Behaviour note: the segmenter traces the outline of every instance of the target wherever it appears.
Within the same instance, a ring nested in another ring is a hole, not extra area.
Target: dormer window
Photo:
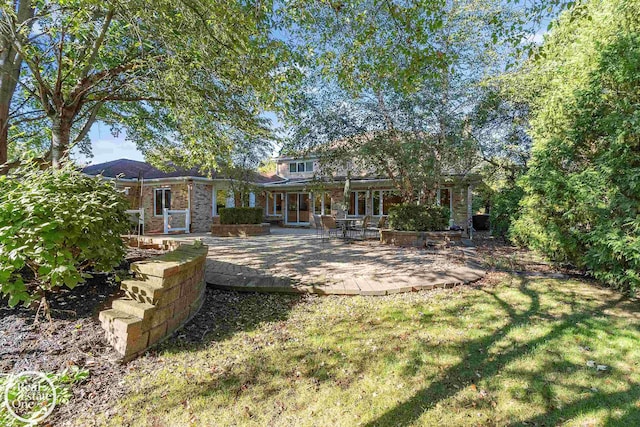
[[[290,173],[303,172],[313,172],[313,161],[308,161],[304,162],[293,162],[289,163],[289,167]]]

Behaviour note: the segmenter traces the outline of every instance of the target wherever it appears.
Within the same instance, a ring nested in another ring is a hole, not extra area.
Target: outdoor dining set
[[[342,218],[338,218],[328,215],[313,215],[314,222],[317,233],[323,240],[326,236],[329,238],[334,237],[346,240],[365,240],[369,238],[374,239],[379,237],[379,231],[385,227],[387,216],[381,216],[378,221],[377,224],[373,225],[371,216],[367,215],[361,218],[353,218],[346,217]]]

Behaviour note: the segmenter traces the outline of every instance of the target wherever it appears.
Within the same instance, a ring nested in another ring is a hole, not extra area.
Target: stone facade
[[[132,264],[132,269],[136,275],[136,279],[123,281],[121,287],[125,292],[125,297],[114,301],[111,309],[102,311],[98,318],[106,332],[107,340],[125,360],[131,360],[151,346],[172,334],[194,316],[200,308],[204,299],[205,287],[205,265],[207,246],[201,245],[181,245],[174,251],[153,259]]]

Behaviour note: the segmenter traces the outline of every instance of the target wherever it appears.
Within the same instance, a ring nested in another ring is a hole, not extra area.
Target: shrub
[[[517,241],[543,253],[556,262],[569,263],[588,272],[597,279],[619,289],[633,293],[640,287],[640,150],[640,123],[637,106],[640,102],[640,3],[620,0],[585,3],[585,10],[565,15],[545,42],[540,61],[532,75],[538,87],[535,98],[531,131],[534,138],[534,148],[529,171],[520,181],[526,193],[521,203],[522,213],[513,225],[512,235]],[[544,80],[546,69],[555,74]]]
[[[263,221],[264,213],[262,208],[256,207],[238,207],[234,208],[224,208],[220,209],[220,220],[221,224],[261,224]]]
[[[503,188],[495,193],[492,198],[492,203],[490,211],[490,217],[492,232],[495,235],[508,237],[511,225],[520,216],[520,209],[519,205],[525,191],[518,185],[512,186]]]
[[[435,231],[444,230],[448,226],[449,212],[447,208],[435,205],[431,206],[410,204],[401,204],[391,208],[389,214],[389,224],[392,229],[399,231]]]
[[[0,176],[0,290],[8,299],[10,307],[22,302],[26,305],[35,298],[45,297],[48,292],[64,286],[72,289],[89,277],[88,271],[110,271],[120,263],[124,255],[124,246],[120,236],[127,231],[129,225],[125,210],[127,205],[123,196],[109,183],[98,178],[87,177],[69,165],[59,170],[49,169],[42,171],[32,165],[28,165],[9,176]]]

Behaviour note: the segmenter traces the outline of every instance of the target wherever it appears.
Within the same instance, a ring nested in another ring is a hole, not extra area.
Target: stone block
[[[152,304],[156,304],[161,298],[165,291],[162,287],[148,281],[138,280],[124,280],[121,284],[121,289],[125,291],[126,295],[130,298],[136,301]]]
[[[112,308],[133,316],[137,317],[141,319],[149,319],[153,314],[156,309],[154,305],[148,303],[144,303],[129,299],[117,299],[113,301]]]
[[[150,328],[154,328],[168,321],[174,314],[174,305],[169,305],[164,307],[156,309],[156,310],[151,320]]]
[[[138,337],[142,334],[143,324],[143,320],[135,316],[113,309],[100,312],[99,319],[104,329],[111,334],[122,336],[128,336],[133,338]]]
[[[166,322],[159,325],[149,331],[149,341],[148,345],[150,346],[158,342],[163,339],[166,335],[167,329],[167,322]]]

